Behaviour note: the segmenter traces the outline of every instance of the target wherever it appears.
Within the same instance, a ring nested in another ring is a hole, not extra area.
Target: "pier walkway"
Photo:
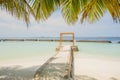
[[[71,46],[67,45],[65,46],[59,47],[57,51],[56,50],[56,54],[44,63],[36,72],[34,76],[34,80],[74,80],[74,63],[73,59],[74,61],[73,55],[73,51]]]

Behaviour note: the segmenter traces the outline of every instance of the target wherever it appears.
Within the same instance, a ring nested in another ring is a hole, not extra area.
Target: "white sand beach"
[[[74,59],[75,65],[74,69],[75,67],[75,80],[120,80],[120,60],[105,59],[101,58],[85,57],[87,56],[79,55],[75,54]],[[37,69],[48,59],[51,57],[49,56],[40,56],[42,57],[37,57],[26,59],[17,60],[5,62],[4,63],[0,63],[0,79],[6,78],[6,80],[7,80],[7,76],[10,76],[11,74],[12,78],[10,80],[14,77],[16,76],[17,77],[23,77],[27,79],[33,79],[34,74]],[[2,73],[3,72],[5,73]]]
[[[75,75],[79,75],[88,76],[96,79],[97,80],[120,80],[120,60],[107,59],[101,58],[88,57],[82,56],[77,56],[76,54],[75,61]]]
[[[0,63],[0,80],[20,80],[18,79],[23,80],[33,80],[34,76],[35,73],[38,68],[48,60],[51,56],[39,56],[41,57],[37,56],[39,57],[24,58],[20,59],[15,59],[7,61],[4,61]]]
[[[18,67],[18,65],[22,67],[23,68],[25,68],[39,65],[39,66],[46,62],[51,56],[40,56],[36,57],[32,57],[26,58],[19,59],[21,58],[17,59],[13,59],[4,61],[0,63],[0,66],[3,67],[13,67],[17,65]]]

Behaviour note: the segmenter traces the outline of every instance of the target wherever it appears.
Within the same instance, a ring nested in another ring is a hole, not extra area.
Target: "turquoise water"
[[[36,57],[46,55],[46,56],[51,55],[53,55],[55,52],[56,45],[57,47],[59,44],[59,42],[36,42],[38,41],[34,42],[36,41],[33,42],[29,41],[31,42],[27,41],[19,42],[5,41],[7,42],[0,42],[0,61],[4,61],[5,60],[23,58],[34,57],[32,56]],[[120,58],[120,44],[104,43],[93,43],[77,42],[76,45],[78,45],[79,50],[78,54],[82,55],[101,56],[105,57]]]
[[[115,58],[120,59],[120,44],[114,43],[91,43],[93,42],[89,43],[84,43],[86,42],[80,43],[81,42],[75,44],[79,45],[78,46],[80,51],[78,53],[82,55],[96,56],[104,57],[109,58]]]
[[[43,56],[52,55],[56,52],[53,51],[55,51],[56,43],[54,42],[55,43],[51,42],[28,42],[30,41],[26,42],[28,41],[22,42],[11,42],[5,41],[7,42],[0,42],[0,60],[12,59],[16,59],[19,58],[19,59],[32,57],[35,56],[33,57],[39,56]]]

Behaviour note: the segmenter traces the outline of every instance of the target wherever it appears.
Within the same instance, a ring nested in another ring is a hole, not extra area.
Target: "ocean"
[[[55,54],[56,53],[55,50],[58,45],[59,47],[59,42],[49,41],[4,41],[0,42],[0,63],[6,61],[17,59],[29,58],[33,57],[46,56],[51,56]],[[103,57],[107,58],[120,59],[120,44],[112,43],[101,43],[89,42],[91,43],[85,42],[76,42],[75,45],[77,45],[79,49],[79,52],[76,53],[80,55],[79,56],[83,55],[87,56],[96,57]],[[67,44],[71,44],[70,42],[66,42]]]
[[[12,59],[26,58],[30,57],[45,56],[51,55],[54,54],[56,43],[48,42],[43,42],[45,41],[39,42],[35,41],[31,42],[32,41],[28,42],[30,41],[16,41],[18,42],[14,41],[6,41],[4,42],[0,42],[0,61],[2,61]]]

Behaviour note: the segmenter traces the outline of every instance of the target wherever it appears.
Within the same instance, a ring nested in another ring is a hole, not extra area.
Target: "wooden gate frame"
[[[72,32],[62,32],[64,33],[60,33],[60,39],[59,43],[60,41],[60,46],[62,46],[62,44],[63,38],[62,40],[64,34],[65,35],[71,35],[72,37],[72,45],[74,48],[74,33]]]

